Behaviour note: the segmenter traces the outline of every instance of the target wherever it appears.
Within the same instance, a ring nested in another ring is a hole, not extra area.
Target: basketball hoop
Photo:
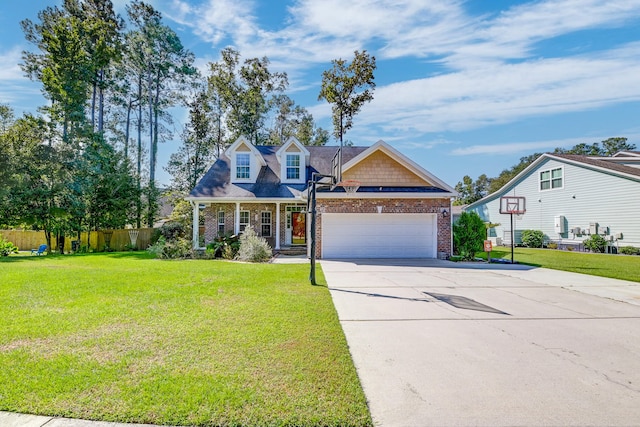
[[[500,198],[500,214],[523,215],[526,211],[526,202],[525,197],[517,196],[505,196]]]
[[[344,180],[337,184],[337,186],[342,186],[347,194],[352,194],[356,193],[360,186],[361,182],[356,180]]]

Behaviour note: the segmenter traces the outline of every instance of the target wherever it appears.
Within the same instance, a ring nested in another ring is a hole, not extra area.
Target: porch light
[[[449,214],[447,209],[446,208],[442,208],[441,213],[442,211],[442,215],[444,218],[448,217]]]

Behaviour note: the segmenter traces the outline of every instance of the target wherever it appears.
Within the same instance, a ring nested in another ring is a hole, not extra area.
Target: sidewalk
[[[5,427],[93,427],[153,427],[149,424],[134,424],[110,422],[98,421],[91,421],[63,418],[42,416],[12,413],[0,411],[0,426]]]

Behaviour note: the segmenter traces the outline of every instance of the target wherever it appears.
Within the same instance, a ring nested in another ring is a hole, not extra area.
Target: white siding
[[[640,247],[640,182],[627,179],[552,159],[548,159],[540,164],[537,168],[500,195],[526,196],[526,213],[521,220],[515,220],[515,230],[535,229],[543,231],[548,238],[554,240],[560,239],[581,241],[589,236],[575,236],[569,231],[573,228],[589,229],[589,223],[596,222],[600,227],[608,226],[611,234],[623,233],[623,239],[618,242],[619,247],[631,245]],[[502,224],[494,230],[497,237],[502,237],[505,230],[510,231],[510,216],[499,214],[499,197],[469,209],[477,213],[486,221]],[[563,189],[539,191],[539,171],[563,166]],[[566,219],[567,232],[559,236],[554,229],[554,216],[563,215]]]

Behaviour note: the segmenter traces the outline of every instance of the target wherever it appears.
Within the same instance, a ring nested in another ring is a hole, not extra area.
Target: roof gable
[[[279,161],[281,161],[282,155],[285,153],[300,153],[304,154],[305,158],[308,159],[310,155],[309,150],[294,137],[290,137],[276,152],[276,155]]]
[[[454,194],[455,190],[385,142],[381,140],[370,147],[343,165],[342,174],[343,179],[354,179],[360,181],[363,186],[403,186],[407,187],[424,186],[438,187]]]
[[[611,157],[629,157],[640,158],[640,151],[621,151],[616,153]]]
[[[234,153],[239,152],[249,152],[254,155],[254,156],[261,166],[265,166],[266,164],[265,160],[259,150],[252,144],[243,136],[240,136],[234,143],[225,150],[225,155],[230,158],[232,158]]]

